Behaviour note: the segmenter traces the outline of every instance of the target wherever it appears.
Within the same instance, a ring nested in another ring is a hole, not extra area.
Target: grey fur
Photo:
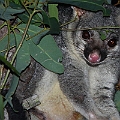
[[[71,32],[63,31],[61,40],[65,41],[66,48],[64,50],[62,47],[64,55],[63,62],[65,67],[65,71],[64,74],[59,76],[59,78],[60,86],[63,92],[68,98],[72,103],[75,109],[82,114],[89,120],[94,120],[92,119],[101,120],[120,120],[120,117],[118,112],[116,108],[115,107],[113,100],[113,96],[115,91],[114,87],[118,80],[119,79],[120,71],[119,67],[120,63],[120,45],[119,30],[113,29],[111,30],[115,33],[115,37],[117,37],[118,41],[116,46],[114,47],[109,48],[107,44],[107,40],[103,41],[100,38],[100,36],[98,32],[100,30],[91,30],[94,34],[92,37],[92,43],[87,42],[83,40],[81,36],[82,32],[83,31],[77,31]],[[110,17],[103,17],[103,16],[102,12],[93,13],[91,12],[86,12],[82,17],[77,19],[77,21],[73,22],[66,26],[66,28],[71,29],[92,28],[104,26],[115,26],[119,25],[119,20],[116,18],[120,16],[119,11],[120,10],[116,8],[112,8],[112,13]],[[98,49],[107,54],[106,58],[98,63],[96,64],[89,63],[86,59],[84,54],[84,50],[88,47],[89,50]],[[68,20],[70,20],[70,16],[65,15],[68,17]],[[75,17],[74,13],[71,19]],[[117,17],[116,14],[115,9],[117,12]],[[106,39],[108,39],[109,35]],[[68,13],[67,10],[66,13]]]
[[[109,33],[106,39],[102,41],[99,34],[100,30],[91,30],[92,37],[91,41],[83,40],[82,35],[82,31],[79,30],[75,31],[62,31],[59,36],[55,36],[56,41],[58,45],[61,49],[63,53],[63,63],[65,67],[65,70],[63,74],[59,75],[56,74],[44,69],[44,68],[37,64],[36,65],[36,69],[32,79],[30,83],[26,85],[26,92],[23,91],[24,99],[26,98],[25,95],[27,91],[27,97],[29,97],[33,94],[37,94],[41,103],[42,104],[36,108],[46,113],[51,111],[45,106],[51,106],[51,97],[55,98],[52,103],[57,99],[59,102],[58,98],[52,96],[50,90],[51,92],[53,88],[53,94],[54,92],[54,87],[59,81],[60,88],[67,99],[72,105],[75,111],[79,112],[81,114],[88,120],[120,120],[120,117],[118,112],[113,101],[115,90],[115,85],[119,79],[120,73],[120,46],[119,29],[111,29],[114,33]],[[104,26],[116,26],[120,25],[119,19],[120,17],[120,11],[118,8],[110,7],[112,13],[110,17],[103,17],[102,11],[95,13],[86,11],[85,14],[80,17],[81,18],[77,17],[76,21],[73,22],[65,26],[65,28],[74,30],[84,28],[92,28]],[[62,24],[67,22],[75,18],[76,12],[70,7],[59,7],[59,13],[60,21]],[[94,49],[98,49],[102,55],[103,53],[103,58],[100,62],[96,63],[90,63],[86,57],[84,53],[88,52]],[[114,36],[118,39],[116,47],[109,47],[107,44],[109,39]],[[52,117],[50,117],[50,112],[49,114],[50,119],[46,117],[46,120],[68,120],[68,118],[59,117],[59,112],[57,115],[53,113]],[[20,96],[21,92],[17,91],[17,96]],[[71,117],[69,120],[73,120]],[[50,100],[50,102],[46,102]],[[55,112],[56,114],[56,109]]]

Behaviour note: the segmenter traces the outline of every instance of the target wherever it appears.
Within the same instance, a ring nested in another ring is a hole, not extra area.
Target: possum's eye
[[[90,39],[90,34],[88,30],[83,30],[82,33],[82,38],[85,39]]]
[[[108,46],[111,47],[115,47],[117,44],[117,39],[115,38],[113,38],[108,41]]]

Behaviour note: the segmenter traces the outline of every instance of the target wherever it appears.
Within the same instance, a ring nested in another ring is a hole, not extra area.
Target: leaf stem
[[[0,27],[1,30],[5,25],[7,25],[5,21]]]
[[[23,43],[25,39],[29,26],[33,16],[35,13],[35,11],[33,11],[32,14],[31,13],[27,24],[23,35],[20,43],[18,46],[19,47],[15,50],[17,51],[15,52],[11,61],[11,64],[13,64],[17,55],[17,54]],[[0,89],[4,89],[3,88],[7,80],[10,73],[10,70],[8,70],[5,77],[3,84],[1,85]]]
[[[29,40],[38,35],[46,31],[50,30],[50,28],[42,28],[44,29],[40,31],[33,35],[33,36],[26,38],[26,40]]]
[[[5,23],[4,24],[8,23],[7,24],[8,32],[8,39],[7,50],[5,54],[5,57],[6,59],[10,48],[9,44],[10,42],[10,21],[8,21]],[[2,80],[4,81],[1,80],[0,86],[1,84],[0,89],[1,90],[2,90],[3,87],[1,86],[5,85],[6,81],[6,79]],[[4,65],[2,65],[1,74],[1,79],[2,77],[2,76]],[[6,73],[7,77],[9,74],[10,73]],[[7,74],[8,74],[8,75],[7,76]],[[6,76],[5,75],[5,77],[6,77]],[[0,92],[1,92],[1,91],[0,91]]]
[[[71,29],[63,28],[60,30],[64,31],[71,32],[77,31],[88,30],[94,30],[107,29],[120,29],[120,26],[111,26],[113,27],[109,26],[103,26],[105,27],[99,27],[91,28],[87,28],[75,29]]]

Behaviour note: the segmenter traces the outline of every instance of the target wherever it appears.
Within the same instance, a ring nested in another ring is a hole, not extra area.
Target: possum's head
[[[85,15],[82,16],[79,21],[77,25],[76,23],[76,27],[77,31],[74,32],[74,43],[73,41],[76,50],[79,51],[80,56],[83,57],[88,64],[94,66],[94,65],[98,65],[105,62],[105,63],[108,62],[113,59],[114,60],[119,57],[120,45],[119,37],[119,33],[118,29],[107,29],[112,26],[117,26],[117,25],[113,16],[112,15],[109,17],[103,17],[103,16],[101,12],[95,13],[86,12]],[[100,29],[100,27],[102,28],[106,27],[106,29]],[[84,30],[80,30],[83,29],[84,27]]]
[[[69,11],[73,11],[69,14],[67,13],[69,13],[67,9],[66,8],[64,12],[65,14],[60,20],[60,21],[69,23],[67,27],[66,25],[66,29],[70,29],[72,31],[63,31],[62,34],[63,37],[62,40],[65,41],[66,48],[68,48],[69,53],[73,60],[74,59],[75,59],[79,61],[79,56],[80,58],[82,57],[88,64],[93,66],[98,65],[105,63],[109,63],[112,62],[117,59],[117,61],[120,57],[120,40],[119,29],[112,29],[116,26],[120,26],[120,20],[119,22],[120,16],[120,8],[116,8],[112,6],[113,7],[108,6],[112,11],[110,16],[106,17],[104,17],[102,12],[99,12],[101,11],[95,13],[93,12],[87,11],[79,17],[78,16],[75,22],[70,23],[71,18],[73,21],[77,15],[83,12],[77,12],[80,10],[75,8],[71,9],[69,7]],[[100,29],[100,28],[104,28],[105,29]],[[65,20],[63,19],[65,16]]]
[[[76,42],[77,48],[82,49],[83,49],[82,56],[90,65],[97,65],[105,61],[109,58],[109,59],[116,58],[115,56],[116,52],[118,52],[119,47],[118,44],[119,38],[116,33],[112,32],[108,33],[110,34],[106,34],[102,31],[88,30],[82,30],[84,31],[79,31],[79,35],[78,36],[80,41],[78,42]],[[101,37],[100,33],[101,33],[106,36],[104,40],[101,39]]]

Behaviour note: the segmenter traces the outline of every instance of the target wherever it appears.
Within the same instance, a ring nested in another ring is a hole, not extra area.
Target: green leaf
[[[29,47],[27,43],[26,42],[25,40],[22,46],[17,55],[16,62],[16,68],[21,74],[21,71],[25,69],[29,64],[30,62]],[[14,75],[8,92],[5,97],[5,99],[6,99],[4,103],[4,107],[7,103],[8,102],[11,106],[12,107],[13,107],[12,102],[12,96],[14,93],[17,87],[19,79],[20,78]],[[16,35],[17,38],[20,39],[19,35]]]
[[[56,18],[52,17],[48,20],[50,21],[49,26],[50,24],[50,32],[48,33],[53,34],[59,34],[60,30],[60,27],[58,22]]]
[[[28,36],[31,37],[32,41],[36,44],[38,44],[40,42],[41,38],[45,36],[49,31],[50,30],[45,28],[41,28],[39,27],[34,25],[30,25],[28,31],[26,32],[30,35]]]
[[[47,1],[45,0],[39,0],[40,2],[45,3]]]
[[[111,4],[111,0],[107,0],[108,3]]]
[[[14,34],[10,34],[9,39],[10,37],[10,42],[8,39],[8,35],[7,35],[2,39],[0,41],[0,54],[1,56],[3,52],[4,54],[5,49],[6,51],[9,44],[10,47],[15,46],[15,38]]]
[[[54,72],[57,73],[63,73],[64,69],[63,65],[60,63],[62,60],[62,53],[55,42],[52,36],[50,35],[48,35],[43,38],[42,39],[40,42],[41,43],[36,46],[32,41],[28,41],[28,42],[30,49],[30,53],[32,57],[42,65],[49,70]]]
[[[105,33],[101,31],[99,34],[100,34],[100,36],[101,40],[105,40],[107,36],[106,35]]]
[[[9,5],[11,8],[16,9],[20,9],[18,10],[25,8],[20,4],[20,0],[15,1],[16,0],[10,0]],[[22,1],[24,0],[21,0]]]
[[[0,120],[4,120],[4,106],[3,101],[3,97],[0,93]]]
[[[0,0],[0,3],[4,3],[4,0]]]
[[[29,38],[33,40],[32,41],[36,44],[40,44],[39,43],[42,37],[46,35],[49,31],[50,30],[45,28],[41,28],[39,27],[34,25],[30,25],[28,30],[27,33],[29,37],[28,36],[28,40]],[[22,24],[18,26],[18,28],[23,34],[26,26],[26,25],[27,24]]]
[[[44,11],[40,12],[42,13],[43,19],[43,23],[47,25],[49,25],[50,28],[50,32],[48,33],[53,34],[59,34],[60,30],[60,26],[57,19],[54,17],[48,17],[46,13]]]
[[[0,61],[6,65],[12,72],[18,76],[20,76],[20,74],[16,69],[16,68],[12,66],[10,62],[9,62],[2,56],[0,56]]]
[[[31,25],[32,24],[39,26],[40,26],[42,22],[42,17],[41,19],[39,14],[38,16],[39,13],[38,13],[34,15],[31,21]],[[24,12],[23,14],[19,14],[17,15],[21,20],[23,23],[27,23],[29,19],[30,16],[29,16],[28,12]],[[31,13],[34,12],[29,10],[30,14]]]
[[[17,54],[16,63],[16,68],[21,74],[21,71],[25,69],[29,64],[30,62],[30,58],[29,47],[26,41],[24,41],[21,48],[20,49]]]
[[[13,19],[15,14],[24,12],[24,9],[14,9],[9,6],[8,7],[4,7],[1,3],[0,6],[0,18],[6,20],[8,20]]]
[[[46,12],[45,11],[41,11],[41,12],[43,19],[43,23],[49,25],[49,18]]]
[[[120,91],[117,91],[115,95],[114,101],[119,112],[120,112]]]
[[[20,78],[14,75],[10,86],[9,90],[5,96],[4,107],[6,106],[7,102],[11,105],[12,109],[13,108],[12,99],[12,97],[11,97],[14,93],[18,85],[19,79]]]
[[[70,4],[80,8],[82,8],[86,10],[97,11],[102,10],[104,15],[105,16],[109,16],[110,14],[110,10],[103,7],[103,3],[107,2],[105,1],[107,0],[48,0],[48,3],[59,3]]]
[[[12,2],[17,3],[15,4],[20,4],[20,0],[13,0],[9,0]],[[21,0],[21,1],[25,1],[23,0]]]
[[[55,17],[58,21],[58,9],[57,8],[58,4],[48,4],[48,9],[50,17]]]

